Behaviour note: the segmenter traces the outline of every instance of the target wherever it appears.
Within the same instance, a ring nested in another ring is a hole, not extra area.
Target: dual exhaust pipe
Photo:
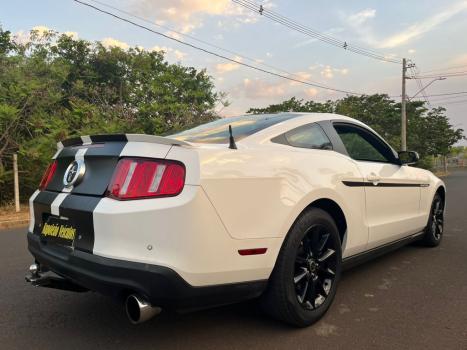
[[[140,296],[135,294],[131,294],[126,298],[125,303],[125,308],[127,316],[129,320],[132,324],[139,324],[144,322],[159,314],[162,310],[161,308],[156,306],[152,306],[147,300]]]

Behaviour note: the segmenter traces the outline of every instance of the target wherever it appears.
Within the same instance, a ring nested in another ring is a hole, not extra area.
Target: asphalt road
[[[269,319],[260,312],[254,302],[247,303],[182,315],[166,313],[142,325],[134,326],[129,324],[120,305],[107,298],[94,293],[77,294],[29,286],[24,280],[24,275],[32,259],[26,249],[25,229],[7,230],[0,232],[0,349],[32,348],[37,349],[89,349],[93,348],[118,349],[298,349],[467,349],[467,171],[457,171],[446,179],[448,190],[448,208],[444,241],[440,247],[432,249],[410,246],[350,270],[344,274],[334,303],[327,315],[318,323],[306,329],[295,329]]]

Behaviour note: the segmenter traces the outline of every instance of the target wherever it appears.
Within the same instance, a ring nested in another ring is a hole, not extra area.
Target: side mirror
[[[400,151],[402,152],[398,152],[398,154],[401,165],[407,164],[408,165],[414,164],[418,162],[420,158],[418,153],[413,151]]]

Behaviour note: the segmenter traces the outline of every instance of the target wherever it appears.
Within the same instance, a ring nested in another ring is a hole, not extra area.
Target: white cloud
[[[165,53],[170,52],[168,51],[172,49],[167,48],[169,47],[161,46],[163,47],[157,45],[153,47],[148,50],[149,51],[163,51]]]
[[[453,59],[452,63],[456,65],[467,65],[467,52],[466,54],[462,54],[458,56]]]
[[[76,32],[71,31],[67,31],[63,33],[65,35],[71,38],[71,39],[76,40],[78,39],[78,33]]]
[[[361,25],[368,21],[370,19],[375,17],[376,15],[376,10],[374,9],[368,8],[353,14],[348,17],[348,20],[352,26],[356,26]]]
[[[446,22],[456,15],[467,10],[467,1],[463,0],[455,3],[450,6],[443,5],[443,9],[432,15],[424,18],[424,19],[409,26],[400,32],[389,36],[385,38],[377,38],[374,33],[373,29],[367,21],[376,16],[376,11],[372,9],[368,9],[346,16],[344,20],[360,37],[360,39],[370,46],[378,48],[394,48],[405,44],[433,30],[440,25]]]
[[[305,81],[310,79],[312,75],[311,73],[307,72],[300,71],[300,72],[295,72],[292,78],[295,78],[300,80]],[[302,85],[301,83],[293,81],[292,80],[289,84],[293,86],[298,85]]]
[[[467,1],[461,1],[446,8],[442,11],[436,14],[410,26],[405,30],[399,33],[386,38],[380,45],[381,48],[393,48],[406,43],[434,29],[459,13],[467,10]]]
[[[318,39],[316,38],[310,38],[312,39],[307,39],[303,41],[301,41],[294,45],[293,48],[299,48],[304,46],[309,45],[313,43],[318,41]],[[336,28],[331,28],[328,30],[324,32],[324,34],[332,36],[336,34],[340,33],[344,31],[344,28],[340,27],[334,27]]]
[[[178,50],[174,50],[174,56],[175,56],[177,60],[182,60],[187,54],[183,52]]]
[[[48,33],[53,30],[45,26],[40,25],[32,28],[32,32],[33,31],[37,32],[40,36],[44,36],[43,35]]]
[[[321,72],[321,76],[327,79],[332,79],[334,77],[334,73],[331,67],[330,66],[326,66]]]
[[[253,23],[257,21],[259,16],[251,11],[244,8],[234,3],[230,0],[161,0],[157,1],[149,0],[132,0],[128,7],[147,17],[148,15],[157,17],[155,22],[162,23],[170,22],[175,25],[177,29],[184,33],[189,33],[203,25],[203,19],[207,16],[221,16],[225,19],[229,18],[233,18],[242,23]],[[227,22],[219,20],[218,25],[223,28]],[[263,6],[271,7],[272,5],[268,0]]]
[[[36,37],[36,39],[43,39],[45,35],[50,33],[57,34],[57,32],[47,26],[39,25],[37,26],[32,27],[30,31],[25,31],[21,30],[13,34],[13,39],[16,43],[24,45],[31,41],[31,32],[33,32]],[[62,34],[67,35],[71,33],[75,33],[77,37],[77,33],[73,32],[66,32]]]
[[[241,66],[237,63],[233,62],[225,62],[227,63],[222,63],[216,64],[215,68],[217,73],[220,74],[224,74],[224,73],[233,71],[238,69]],[[243,61],[242,60],[241,57],[236,56],[234,59],[239,62]]]
[[[281,80],[273,82],[264,79],[256,78],[253,79],[245,78],[242,83],[235,88],[234,93],[239,99],[250,99],[255,100],[259,99],[268,100],[272,103],[276,102],[280,99],[285,99],[293,96],[306,99],[314,98],[325,91],[312,87],[305,87],[301,84],[291,81]],[[302,80],[306,80],[310,78],[311,74],[307,72],[295,72],[292,74]]]
[[[413,54],[417,51],[414,49],[409,49],[408,52],[409,54]]]
[[[115,47],[120,48],[124,50],[127,50],[130,46],[126,42],[120,41],[116,39],[109,37],[108,37],[101,40],[102,45],[106,48],[110,48]]]
[[[310,65],[309,70],[314,71],[320,70],[319,71],[321,76],[327,79],[333,79],[336,74],[339,75],[346,75],[349,73],[349,69],[345,67],[344,68],[340,68],[334,67],[330,65],[319,64],[315,64],[311,66]]]
[[[305,90],[305,92],[306,96],[312,98],[310,97],[315,97],[319,93],[318,89],[314,88],[309,88]]]
[[[253,79],[253,80],[246,78],[243,82],[243,90],[245,97],[252,99],[262,98],[279,97],[283,97],[287,91],[286,88],[288,84],[281,83],[271,84],[261,79]]]
[[[169,31],[164,34],[168,35],[170,37],[175,38],[173,39],[181,40],[183,39],[182,35],[179,34],[175,32]]]
[[[179,61],[183,59],[187,56],[187,53],[181,51],[170,47],[162,46],[155,46],[148,50],[149,51],[162,51],[167,55],[170,57],[172,57]]]

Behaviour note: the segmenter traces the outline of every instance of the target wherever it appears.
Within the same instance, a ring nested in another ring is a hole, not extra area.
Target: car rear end
[[[28,235],[28,247],[36,261],[27,279],[35,285],[79,291],[92,290],[119,297],[135,293],[154,305],[165,307],[188,308],[227,303],[259,295],[265,286],[265,281],[257,276],[268,275],[264,268],[250,266],[238,253],[247,243],[231,238],[200,184],[200,161],[196,148],[183,141],[145,135],[96,135],[61,141],[39,188],[30,199],[31,220]]]

